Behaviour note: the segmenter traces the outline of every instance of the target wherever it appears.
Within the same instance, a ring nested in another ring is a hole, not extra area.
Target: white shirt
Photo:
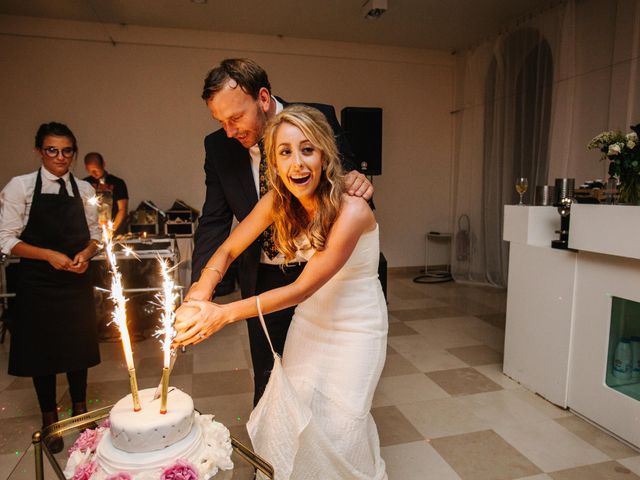
[[[5,254],[10,255],[11,251],[20,240],[19,238],[27,224],[31,207],[38,171],[12,178],[0,194],[0,251]],[[94,188],[87,182],[74,178],[83,201],[84,210],[91,239],[101,241],[101,232],[98,222],[97,207],[88,201],[95,195]],[[43,167],[41,171],[42,186],[41,193],[48,194],[57,194],[61,188],[57,181],[58,177],[64,179],[69,196],[74,196],[69,177],[69,171],[62,177],[55,176]]]

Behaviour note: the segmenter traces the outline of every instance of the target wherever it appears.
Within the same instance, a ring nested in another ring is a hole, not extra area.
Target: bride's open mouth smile
[[[312,174],[308,173],[307,174],[303,174],[294,176],[289,176],[290,180],[296,185],[303,185],[307,183],[310,179]]]

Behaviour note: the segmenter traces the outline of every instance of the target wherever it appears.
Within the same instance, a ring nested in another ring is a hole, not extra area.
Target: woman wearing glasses
[[[90,258],[97,250],[100,237],[96,208],[88,202],[95,192],[90,184],[74,177],[69,170],[77,152],[76,138],[65,124],[51,122],[40,126],[35,138],[35,151],[41,159],[42,165],[37,171],[12,178],[0,194],[0,248],[4,254],[21,257],[17,269],[15,313],[11,328],[11,341],[8,374],[32,378],[42,413],[44,427],[58,420],[56,404],[56,373],[67,373],[74,415],[86,412],[87,368],[100,363],[95,312],[92,288],[87,270]],[[48,447],[59,452],[63,446],[61,438]]]

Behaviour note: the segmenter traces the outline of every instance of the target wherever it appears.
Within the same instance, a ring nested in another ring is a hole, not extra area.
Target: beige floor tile
[[[419,309],[438,307],[445,307],[449,305],[448,303],[443,301],[427,297],[417,299],[407,300],[399,299],[396,297],[394,297],[389,300],[388,306],[389,310]]]
[[[442,318],[435,318],[431,320],[436,327],[455,329],[456,332],[464,333],[487,324],[475,316],[462,314],[458,316]]]
[[[31,377],[15,377],[7,375],[7,376],[11,381],[5,388],[0,390],[21,390],[21,389],[34,391],[33,381]],[[60,374],[56,376],[56,384],[57,388],[64,387],[68,385],[66,375]]]
[[[545,472],[552,472],[609,460],[608,456],[559,425],[553,419],[540,422],[521,423],[517,425],[494,427],[495,431],[516,448]]]
[[[136,364],[142,359],[148,357],[162,359],[162,352],[160,343],[157,338],[149,337],[144,340],[139,342],[134,342],[132,345],[134,360]],[[116,342],[117,345],[119,342]]]
[[[386,468],[389,479],[416,480],[434,479],[441,480],[460,480],[460,478],[455,472],[431,446],[428,442],[424,441],[413,442],[383,447],[381,450],[381,454],[386,463]]]
[[[478,417],[457,398],[451,398],[439,399],[403,404],[396,406],[412,424],[428,439],[454,435],[489,429],[491,425]]]
[[[115,403],[126,395],[131,394],[131,389],[126,370],[122,373],[121,380],[114,381],[96,382],[89,383],[87,390],[87,403],[90,401],[99,405],[109,405]],[[138,384],[140,389],[151,387],[154,383],[156,384],[160,377],[156,379],[146,379],[138,378]],[[71,404],[68,390],[59,403],[67,408]]]
[[[381,378],[377,388],[373,404],[378,407],[383,406],[394,405],[438,398],[446,398],[450,396],[434,382],[421,373],[386,377]]]
[[[382,373],[382,377],[421,373],[418,369],[401,355],[396,353],[387,354],[385,364]]]
[[[390,337],[387,342],[400,354],[422,372],[434,371],[455,368],[467,367],[466,363],[442,349],[426,345],[425,337],[422,335],[417,336]]]
[[[185,392],[189,393],[193,391],[193,375],[173,375],[173,373],[170,377],[170,386],[177,388]],[[156,388],[160,381],[161,377],[158,377],[154,382],[150,384],[150,388]],[[153,387],[154,384],[156,387]]]
[[[473,395],[458,397],[460,401],[478,417],[488,422],[494,429],[499,426],[517,425],[526,422],[543,422],[550,419],[537,409],[514,395],[512,390],[501,390],[496,392],[482,393]]]
[[[453,396],[473,395],[474,394],[502,390],[502,387],[472,368],[460,368],[454,369],[426,372],[426,375],[448,393]]]
[[[229,427],[230,432],[231,436],[238,440],[242,444],[252,449],[252,444],[247,430],[245,425],[233,425]]]
[[[640,454],[636,451],[636,456],[622,459],[618,459],[617,461],[629,469],[635,474],[640,476]]]
[[[199,398],[223,395],[229,395],[253,392],[253,380],[248,370],[239,370],[235,371],[228,371],[193,374],[193,384],[192,395],[194,399]]]
[[[18,456],[28,448],[31,443],[32,436],[35,431],[40,430],[42,423],[41,414],[27,416],[1,419],[0,420],[0,454],[12,454]]]
[[[473,338],[499,352],[504,352],[504,330],[487,324],[478,319],[479,324],[475,328],[469,329],[466,333]]]
[[[512,389],[521,388],[519,384],[511,379],[502,372],[503,368],[502,362],[499,364],[485,365],[477,366],[473,367],[473,368],[489,378],[493,381],[501,386],[505,389]]]
[[[484,302],[475,300],[466,296],[454,296],[446,298],[450,304],[455,304],[458,309],[463,312],[470,315],[479,315],[499,313],[495,307],[488,305]]]
[[[553,480],[551,479],[553,478],[546,474],[540,474],[531,476],[523,477],[515,480]]]
[[[223,336],[215,335],[202,342],[197,345],[188,347],[187,352],[195,355],[208,354],[212,355],[212,358],[220,357],[231,354],[235,351],[242,350],[248,345],[248,338],[237,334],[227,336]]]
[[[462,312],[456,308],[451,306],[445,306],[443,307],[436,307],[416,309],[396,310],[389,312],[395,317],[403,321],[422,320],[426,319],[461,316]]]
[[[245,425],[253,408],[253,392],[231,395],[224,395],[209,397],[203,397],[194,400],[195,407],[201,412],[214,415],[214,419],[223,424],[229,428],[236,425],[241,426]]]
[[[421,334],[424,340],[424,346],[442,349],[478,345],[482,344],[478,340],[465,333],[462,328],[454,325],[447,325],[443,323],[436,323],[433,319],[427,320],[407,321],[406,324]]]
[[[520,386],[518,388],[512,389],[512,395],[524,401],[549,418],[558,418],[572,416],[572,414],[569,410],[559,407],[533,392],[528,390]]]
[[[16,463],[19,459],[22,452],[13,452],[15,453],[0,454],[0,478],[4,478],[7,479],[12,471],[15,467]],[[30,465],[32,469],[31,473],[33,474],[33,465]]]
[[[34,387],[29,389],[11,390],[7,390],[0,392],[0,419],[25,416],[37,414],[39,415],[40,411]],[[57,388],[58,392],[63,391],[63,388]]]
[[[194,373],[201,373],[221,371],[248,369],[251,365],[244,350],[241,346],[239,349],[221,349],[214,351],[204,351],[193,354],[194,359],[193,368]]]
[[[143,358],[136,362],[136,372],[141,377],[162,376],[163,359],[161,355],[156,356],[158,357],[149,357]],[[178,354],[171,375],[178,375],[193,374],[193,354],[189,353]]]
[[[473,345],[471,346],[451,348],[445,348],[448,352],[459,358],[470,366],[475,366],[499,363],[502,363],[502,354],[484,345]]]
[[[381,447],[419,441],[423,441],[424,437],[420,433],[404,416],[395,406],[386,406],[388,407],[373,408],[371,412],[376,424],[380,440]]]
[[[503,311],[502,313],[495,313],[481,314],[475,315],[480,319],[493,326],[503,329],[505,328],[506,320],[506,315]]]
[[[100,364],[89,369],[88,370],[88,382],[113,381],[121,380],[123,377],[128,378],[126,363],[124,358],[109,359],[106,355],[102,354],[102,360]]]
[[[395,297],[402,300],[412,300],[421,299],[427,296],[426,294],[410,287],[397,287],[391,284],[388,289],[388,295]]]
[[[401,321],[396,322],[389,322],[388,336],[390,337],[397,336],[416,335],[419,333]]]
[[[574,468],[556,472],[549,473],[552,479],[557,480],[640,480],[640,476],[636,475],[630,470],[619,463],[614,461],[600,463]]]
[[[555,419],[556,422],[583,440],[597,448],[613,459],[619,459],[637,456],[637,452],[593,425],[576,416],[569,416]]]
[[[497,434],[491,430],[483,431],[432,439],[431,444],[435,449],[449,464],[463,480],[509,480],[541,473],[540,469]]]

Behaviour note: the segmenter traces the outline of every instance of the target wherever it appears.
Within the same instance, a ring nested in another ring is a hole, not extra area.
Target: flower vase
[[[635,175],[629,178],[621,178],[619,188],[620,192],[619,197],[619,204],[635,205],[636,206],[640,205],[640,176]]]

